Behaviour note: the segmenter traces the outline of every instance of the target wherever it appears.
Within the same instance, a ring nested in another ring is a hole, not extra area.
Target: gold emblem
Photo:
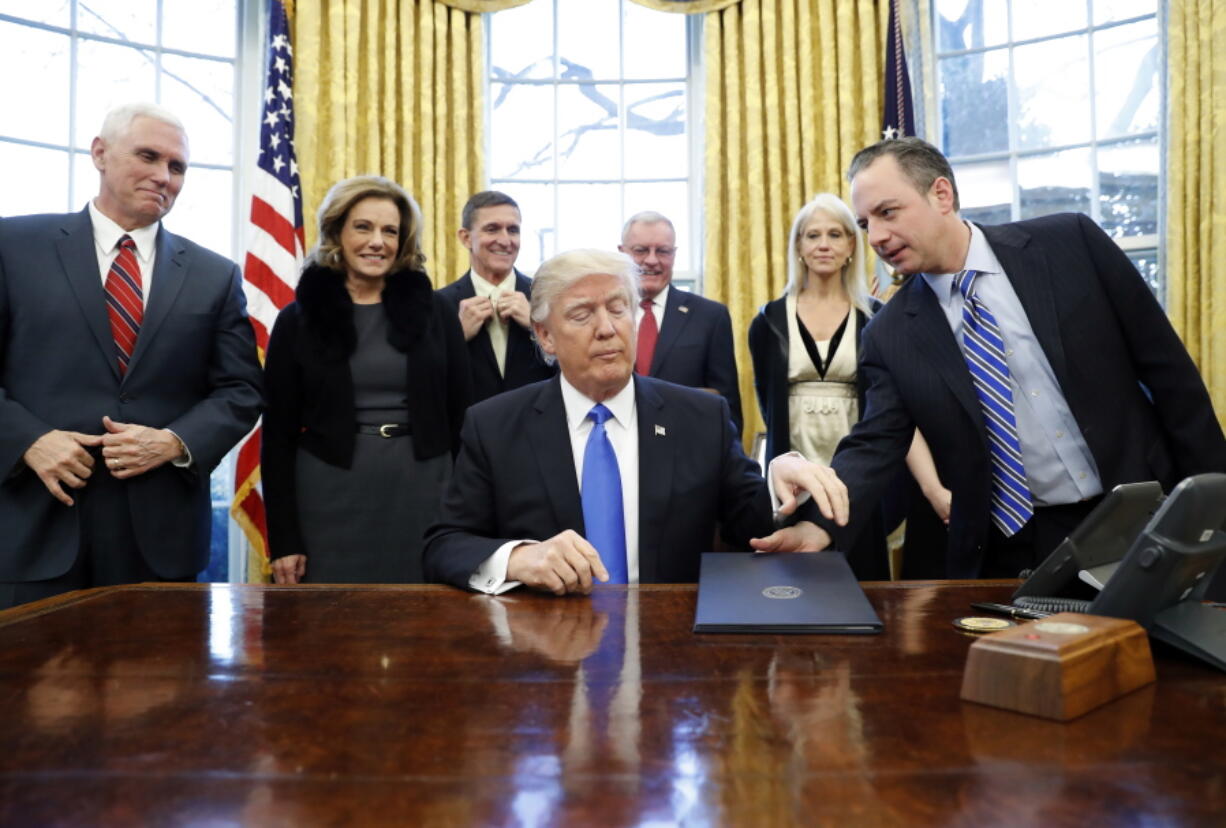
[[[971,632],[982,633],[999,631],[1014,626],[1014,622],[1001,618],[981,616],[969,616],[955,619],[953,623],[957,628]]]

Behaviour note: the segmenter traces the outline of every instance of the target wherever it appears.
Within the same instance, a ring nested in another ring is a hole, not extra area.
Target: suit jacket
[[[685,386],[716,389],[728,403],[738,434],[743,430],[743,421],[729,310],[724,305],[696,294],[672,287],[668,292],[659,338],[653,355],[650,376]]]
[[[425,564],[426,579],[466,587],[470,574],[504,542],[523,538],[543,541],[569,528],[583,535],[585,527],[560,382],[557,378],[510,392],[470,408],[463,427],[461,451],[444,497],[439,520],[427,533]],[[744,455],[731,423],[726,402],[713,395],[645,377],[634,376],[639,438],[639,582],[696,582],[701,553],[710,551],[717,521],[730,544],[747,550],[749,538],[774,531],[767,487],[755,463]]]
[[[20,581],[48,579],[64,574],[76,559],[80,545],[78,511],[55,501],[21,458],[33,442],[53,428],[99,434],[102,417],[173,430],[188,447],[194,463],[186,469],[167,464],[126,481],[132,524],[141,553],[151,568],[165,578],[198,572],[207,562],[211,523],[209,473],[236,442],[253,427],[262,407],[262,382],[252,328],[246,314],[240,272],[235,264],[161,227],[157,233],[155,262],[144,319],[126,377],[118,373],[88,209],[77,214],[0,218],[0,481],[0,580]],[[105,474],[99,463],[93,474]]]
[[[1016,223],[981,227],[1014,288],[1095,461],[1105,491],[1123,482],[1158,480],[1166,490],[1190,474],[1226,470],[1226,442],[1199,373],[1155,298],[1121,249],[1085,215],[1059,214]],[[864,418],[840,445],[832,464],[850,490],[853,523],[841,535],[854,535],[865,516],[858,503],[875,503],[897,464],[902,463],[914,427],[919,427],[930,445],[941,480],[954,494],[944,575],[955,578],[978,577],[990,523],[990,463],[982,414],[960,347],[937,300],[924,279],[913,277],[865,328],[860,368],[869,384]]]
[[[473,401],[478,402],[494,395],[554,376],[557,368],[546,364],[539,352],[530,331],[511,321],[508,325],[507,350],[505,364],[505,375],[500,374],[488,331],[485,326],[467,343],[473,390]],[[457,314],[462,300],[476,296],[470,271],[459,279],[436,292],[447,300]],[[515,289],[531,298],[532,279],[515,270]]]
[[[355,448],[357,423],[350,359],[357,345],[352,302],[344,286],[344,274],[315,265],[305,269],[296,290],[296,300],[279,313],[269,341],[265,366],[269,404],[264,420],[261,456],[262,477],[272,557],[303,553],[296,485],[297,450],[299,446],[328,464],[350,469]],[[458,319],[452,307],[432,290],[427,275],[413,270],[389,274],[382,296],[382,306],[389,319],[388,341],[406,356],[408,413],[414,454],[419,460],[458,450],[460,425],[470,400],[467,352]]]

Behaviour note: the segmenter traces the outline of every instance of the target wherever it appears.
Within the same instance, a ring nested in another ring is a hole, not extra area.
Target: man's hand
[[[68,506],[74,505],[74,501],[62,486],[77,489],[85,487],[87,478],[91,475],[95,460],[85,448],[102,445],[103,435],[90,435],[72,431],[52,430],[38,438],[23,454],[24,463],[36,474],[53,497]]]
[[[577,592],[590,594],[594,579],[606,583],[609,575],[595,548],[584,538],[572,530],[566,530],[543,542],[518,546],[510,553],[506,579],[518,581],[530,587],[560,595]]]
[[[781,504],[779,510],[780,515],[791,515],[799,505],[797,495],[803,490],[811,494],[824,517],[834,520],[838,526],[847,525],[849,514],[848,493],[846,487],[830,467],[811,462],[796,454],[783,454],[773,459],[769,465],[768,473],[772,476],[773,489]]]
[[[516,291],[501,294],[497,301],[496,310],[500,318],[505,321],[513,320],[525,329],[530,328],[530,302],[524,293]]]
[[[460,301],[459,307],[459,318],[466,341],[471,340],[479,333],[486,321],[492,317],[495,311],[494,305],[488,297],[475,296]]]
[[[274,577],[274,584],[298,584],[305,573],[306,563],[306,555],[296,554],[274,558],[271,563],[272,572]]]
[[[511,645],[515,650],[540,653],[552,661],[573,664],[581,661],[597,651],[609,620],[608,612],[595,612],[590,601],[553,601],[544,609],[537,603],[517,603],[515,598],[501,596],[489,598],[505,607],[506,619],[511,636]]]
[[[104,415],[103,424],[107,432],[101,439],[103,457],[107,468],[115,479],[128,479],[155,469],[167,462],[178,459],[184,452],[184,445],[173,433],[165,429],[156,429],[142,425],[116,422]]]
[[[800,521],[794,525],[780,529],[764,538],[755,538],[750,540],[750,544],[757,553],[815,552],[825,550],[831,544],[831,537],[825,530],[808,521]]]

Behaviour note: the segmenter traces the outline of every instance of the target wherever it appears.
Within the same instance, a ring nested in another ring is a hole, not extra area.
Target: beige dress
[[[856,380],[857,356],[854,318],[849,318],[847,327],[829,364],[823,380],[812,361],[801,337],[795,297],[789,295],[786,300],[789,350],[788,365],[790,447],[813,461],[828,465],[838,443],[859,419]],[[830,342],[816,341],[818,351],[825,357]]]

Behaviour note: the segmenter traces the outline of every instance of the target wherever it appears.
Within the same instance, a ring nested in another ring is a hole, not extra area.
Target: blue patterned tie
[[[963,351],[984,416],[992,467],[992,495],[991,516],[994,523],[1006,537],[1013,536],[1033,515],[1033,501],[1027,482],[1017,430],[1010,373],[1005,357],[1003,340],[994,316],[975,294],[975,282],[980,273],[968,270],[956,275],[955,282],[964,299],[963,310]]]
[[[628,583],[625,528],[621,481],[617,460],[605,429],[605,422],[613,415],[604,405],[596,404],[587,415],[594,423],[585,448],[582,477],[581,498],[587,540],[596,548],[610,576],[608,583],[623,584]]]

